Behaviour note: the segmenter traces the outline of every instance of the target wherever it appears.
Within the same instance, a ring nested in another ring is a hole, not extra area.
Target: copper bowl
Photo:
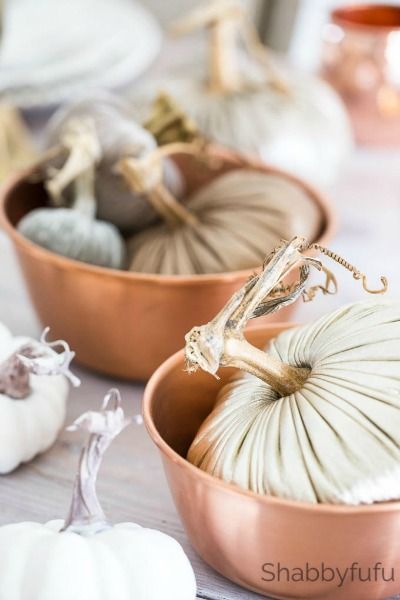
[[[3,226],[13,242],[32,301],[42,324],[51,326],[52,337],[66,339],[77,354],[77,360],[85,366],[115,377],[144,380],[169,356],[183,346],[184,335],[198,320],[206,322],[214,316],[228,299],[251,275],[251,270],[218,274],[190,276],[164,276],[126,272],[96,267],[60,256],[28,241],[16,229],[17,222],[32,209],[46,205],[47,196],[42,184],[32,180],[35,169],[31,169],[10,179],[2,189],[0,217]],[[331,207],[321,195],[306,183],[275,168],[265,166],[255,159],[248,159],[219,148],[210,150],[219,167],[211,169],[191,157],[179,155],[176,159],[187,181],[190,192],[224,172],[242,166],[270,173],[277,173],[296,183],[316,202],[321,212],[320,243],[326,243],[332,236],[335,220]],[[283,317],[289,319],[290,310]]]
[[[183,351],[179,351],[159,367],[148,383],[144,397],[144,418],[149,434],[159,449],[173,498],[192,545],[203,559],[217,571],[241,586],[264,595],[285,599],[313,598],[319,600],[377,600],[393,595],[400,590],[400,581],[384,581],[379,571],[376,580],[363,582],[355,575],[352,582],[349,574],[341,587],[337,574],[331,582],[329,571],[324,572],[326,581],[322,581],[321,566],[342,570],[361,567],[363,576],[378,563],[383,566],[386,580],[391,578],[391,568],[397,569],[400,559],[400,502],[396,502],[357,507],[302,503],[248,492],[213,477],[190,464],[184,457],[200,425],[213,408],[218,391],[232,373],[232,369],[220,369],[220,381],[201,371],[193,375],[185,374]],[[247,336],[250,342],[259,347],[291,325],[275,324],[249,330]],[[278,564],[294,573],[294,569],[306,569],[306,565],[320,569],[319,578],[310,570],[310,581],[288,581],[284,570],[278,582]]]
[[[338,91],[346,104],[353,122],[357,140],[361,143],[383,145],[400,145],[400,6],[376,4],[351,4],[335,9],[331,14],[331,23],[326,26],[323,37],[324,43],[322,61],[322,74]]]

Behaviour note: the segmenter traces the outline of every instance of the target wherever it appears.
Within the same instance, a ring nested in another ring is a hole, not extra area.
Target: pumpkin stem
[[[296,367],[280,362],[249,344],[244,337],[244,328],[251,318],[279,309],[279,298],[274,298],[274,293],[282,280],[296,267],[301,268],[301,279],[297,287],[281,298],[281,305],[285,306],[295,301],[303,290],[308,277],[310,264],[320,268],[320,262],[310,257],[302,256],[301,252],[306,246],[305,238],[294,238],[290,243],[286,243],[271,254],[268,258],[261,273],[255,276],[235,293],[218,315],[208,324],[194,328],[185,336],[186,344],[185,353],[188,371],[195,371],[199,367],[215,376],[220,366],[241,368],[266,382],[281,395],[287,395],[299,389],[309,375],[309,369]],[[263,308],[262,313],[258,312],[261,305]],[[269,296],[273,298],[266,302]]]
[[[60,340],[48,343],[45,339],[50,328],[46,328],[42,334],[38,344],[30,343],[26,344],[12,354],[4,361],[0,365],[0,393],[4,394],[13,399],[18,400],[27,398],[31,392],[30,381],[30,374],[41,376],[60,375],[66,376],[74,386],[80,385],[80,380],[70,372],[69,366],[76,353],[70,351],[68,344],[64,341]],[[64,349],[61,354],[56,353],[52,348],[60,346]]]
[[[79,462],[79,467],[74,486],[71,506],[62,531],[77,533],[81,535],[93,535],[111,527],[107,521],[98,499],[96,491],[96,484],[98,472],[104,455],[114,438],[132,422],[125,417],[122,407],[121,398],[119,390],[113,388],[106,394],[100,411],[90,411],[81,415],[67,430],[74,431],[81,429],[90,433],[89,439],[82,449]],[[142,422],[138,417],[136,422]]]
[[[49,177],[45,184],[45,186],[53,201],[56,205],[60,205],[63,191],[67,186],[78,178],[78,176],[89,171],[94,172],[95,167],[101,159],[102,153],[95,126],[93,119],[89,118],[82,119],[71,119],[61,138],[62,149],[67,152],[67,159],[61,169],[48,168],[48,173]]]
[[[255,28],[247,18],[242,6],[235,0],[210,0],[206,6],[199,8],[175,23],[171,31],[177,35],[183,35],[202,28],[208,28],[210,35],[210,52],[208,88],[210,92],[220,94],[230,94],[256,88],[262,87],[265,83],[251,84],[242,76],[239,61],[239,44],[242,40],[247,54],[268,72],[268,84],[274,87],[277,91],[287,93],[289,88],[286,83],[278,73],[271,60],[267,51],[261,42]]]
[[[163,220],[171,227],[176,227],[184,224],[193,227],[198,225],[198,218],[181,204],[163,184],[163,158],[167,156],[178,152],[197,155],[199,151],[198,144],[174,143],[156,149],[145,157],[139,158],[126,158],[119,161],[117,168],[133,191],[143,195]]]
[[[310,250],[317,250],[340,264],[350,271],[356,279],[362,279],[365,285],[365,276],[353,266],[338,255],[317,244],[309,244],[304,238],[296,237],[290,243],[284,242],[267,257],[260,274],[256,275],[234,294],[217,316],[207,324],[192,329],[185,337],[186,344],[185,352],[187,371],[193,372],[200,368],[216,376],[219,367],[236,367],[254,375],[267,383],[282,396],[286,396],[301,388],[311,371],[306,367],[297,367],[283,363],[249,344],[244,336],[244,329],[250,319],[271,313],[294,302],[301,295],[307,300],[312,300],[319,291],[325,294],[335,293],[337,289],[336,277],[318,260],[301,253]],[[305,289],[311,265],[326,274],[325,284]],[[284,278],[295,268],[299,268],[300,278],[298,283],[288,285],[283,283]],[[364,288],[370,293],[384,292],[387,288],[387,278],[383,278],[383,290],[371,290]]]
[[[74,199],[72,208],[90,219],[94,219],[96,215],[97,205],[95,195],[95,168],[94,165],[78,175],[74,181]]]
[[[156,140],[158,146],[162,146],[177,142],[190,143],[200,139],[201,135],[194,121],[184,112],[173,98],[165,92],[161,92],[156,98],[151,107],[150,113],[143,125],[153,136]]]

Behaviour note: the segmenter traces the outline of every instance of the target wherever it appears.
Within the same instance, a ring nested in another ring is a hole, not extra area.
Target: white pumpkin
[[[204,136],[237,151],[255,154],[268,164],[275,165],[319,185],[330,185],[337,177],[351,153],[353,145],[352,128],[344,105],[337,93],[327,84],[318,78],[299,71],[287,64],[275,67],[267,51],[248,28],[242,9],[236,0],[210,0],[176,25],[177,33],[189,33],[204,26],[209,29],[211,64],[207,74],[199,72],[198,65],[190,64],[151,84],[146,84],[142,90],[135,88],[132,94],[132,101],[138,114],[143,114],[143,109],[158,90],[162,90],[177,98],[182,107],[193,119]],[[247,47],[247,52],[239,51],[239,41]]]
[[[79,385],[79,380],[68,371],[69,364],[74,355],[64,342],[45,343],[46,329],[40,343],[26,337],[13,337],[7,328],[0,323],[0,474],[9,473],[21,464],[30,460],[36,455],[45,451],[53,444],[64,422],[68,392],[67,377],[75,385]],[[64,352],[60,356],[52,348],[56,345],[62,345]]]
[[[70,514],[67,521],[52,521],[44,525],[28,522],[9,525],[0,528],[0,598],[10,600],[193,600],[196,596],[196,584],[192,568],[180,545],[172,538],[156,530],[143,528],[133,523],[124,523],[113,526],[107,522],[97,499],[95,488],[96,477],[103,454],[113,439],[129,422],[124,416],[117,389],[109,391],[101,412],[89,412],[78,419],[71,429],[84,428],[91,434],[87,444],[82,451],[79,472],[75,484]],[[113,408],[108,407],[109,402],[114,402]]]
[[[198,432],[188,452],[188,460],[210,474],[255,492],[314,503],[360,504],[400,499],[400,304],[388,302],[364,302],[344,307],[310,324],[283,332],[262,351],[252,347],[243,336],[243,326],[262,302],[267,313],[271,283],[275,286],[274,276],[307,259],[296,253],[296,245],[284,247],[268,262],[264,272],[237,295],[209,325],[194,329],[188,337],[187,355],[189,362],[214,373],[219,366],[237,366],[248,373],[238,373],[220,390],[215,407]],[[280,300],[271,305],[276,310]]]

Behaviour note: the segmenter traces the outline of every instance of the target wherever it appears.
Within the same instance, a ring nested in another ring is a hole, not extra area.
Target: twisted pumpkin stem
[[[79,176],[88,172],[94,177],[94,171],[102,156],[102,152],[94,121],[90,118],[70,119],[61,137],[61,152],[67,152],[67,158],[61,169],[48,168],[47,173],[48,177],[45,186],[54,203],[60,206],[63,192],[68,185],[77,180]]]
[[[30,377],[31,373],[38,376],[65,375],[75,387],[80,385],[80,380],[70,372],[69,366],[75,355],[70,349],[67,343],[63,340],[59,340],[52,342],[47,342],[46,337],[50,328],[46,328],[42,334],[39,342],[35,344],[31,343],[25,344],[19,349],[13,353],[4,361],[0,365],[0,392],[15,400],[21,400],[26,398],[31,394]],[[59,354],[54,351],[54,348],[61,346],[63,351]]]
[[[335,277],[318,260],[302,253],[317,245],[311,245],[303,238],[296,237],[290,243],[284,242],[267,257],[260,274],[254,276],[237,292],[232,297],[216,317],[206,325],[193,328],[185,337],[186,343],[185,352],[187,371],[192,372],[200,368],[216,376],[219,367],[234,367],[247,371],[267,383],[282,396],[286,396],[300,389],[309,376],[310,371],[308,367],[288,365],[249,344],[244,336],[244,329],[249,319],[269,314],[294,302],[302,295],[313,299],[319,289],[324,293],[335,293],[337,288]],[[305,286],[309,277],[311,265],[327,275],[325,285],[315,286],[307,290]],[[282,283],[285,278],[294,269],[299,269],[300,277],[298,283],[286,285]]]
[[[100,411],[89,411],[81,415],[67,430],[75,432],[80,429],[90,433],[89,439],[82,449],[79,462],[79,467],[74,486],[70,510],[62,531],[77,533],[81,535],[93,535],[111,527],[106,518],[97,496],[96,487],[98,473],[104,454],[112,442],[132,421],[126,418],[123,409],[119,390],[113,388],[106,394]],[[136,416],[136,422],[141,422],[141,418]]]
[[[209,31],[210,49],[208,90],[212,93],[223,94],[229,94],[265,86],[264,82],[257,85],[248,82],[241,72],[239,53],[239,44],[242,42],[248,55],[265,70],[268,75],[268,84],[280,92],[287,93],[289,88],[283,78],[278,72],[269,56],[268,52],[262,43],[254,26],[249,20],[241,4],[236,0],[210,0],[205,5],[193,11],[187,16],[177,21],[172,28],[172,32],[177,35],[184,35],[206,27]]]
[[[143,195],[157,213],[171,228],[184,225],[196,228],[199,222],[196,216],[180,203],[163,183],[163,159],[173,154],[182,153],[198,156],[200,151],[199,145],[195,142],[190,144],[178,142],[157,148],[142,158],[126,158],[119,161],[117,168],[133,192]]]

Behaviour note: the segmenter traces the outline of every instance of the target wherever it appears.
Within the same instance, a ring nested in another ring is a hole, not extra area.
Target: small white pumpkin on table
[[[234,367],[240,370],[220,390],[214,408],[197,433],[188,452],[188,460],[210,474],[251,491],[305,502],[358,505],[400,499],[400,306],[398,302],[372,301],[345,306],[312,323],[284,331],[263,350],[255,347],[245,340],[244,328],[249,319],[270,313],[294,301],[303,293],[312,298],[319,289],[326,293],[328,285],[305,289],[311,265],[322,269],[322,262],[305,254],[309,249],[318,250],[346,267],[356,280],[361,280],[366,291],[378,294],[387,290],[387,280],[382,278],[382,289],[370,290],[362,273],[335,253],[296,237],[289,243],[284,243],[266,259],[263,270],[238,291],[210,323],[193,329],[186,337],[186,355],[189,371],[200,368],[216,376],[219,367]],[[294,269],[300,269],[300,282],[287,286],[282,283],[283,278]],[[334,292],[334,278],[328,271],[328,282]]]
[[[0,474],[10,473],[22,463],[29,461],[52,446],[65,420],[68,391],[68,380],[75,386],[79,385],[79,379],[70,372],[69,365],[74,356],[65,341],[46,342],[46,329],[39,342],[25,337],[14,337],[5,326],[0,323]],[[61,349],[61,354],[54,351],[57,347]]]
[[[0,527],[0,598],[10,600],[196,600],[196,583],[191,565],[179,543],[172,538],[156,530],[143,528],[134,523],[110,524],[99,503],[96,492],[96,480],[103,456],[112,441],[130,422],[124,415],[118,390],[112,389],[106,396],[100,412],[90,411],[78,418],[69,430],[74,431],[81,429],[90,433],[87,443],[82,448],[69,514],[66,520],[51,521],[45,524],[25,522]]]

